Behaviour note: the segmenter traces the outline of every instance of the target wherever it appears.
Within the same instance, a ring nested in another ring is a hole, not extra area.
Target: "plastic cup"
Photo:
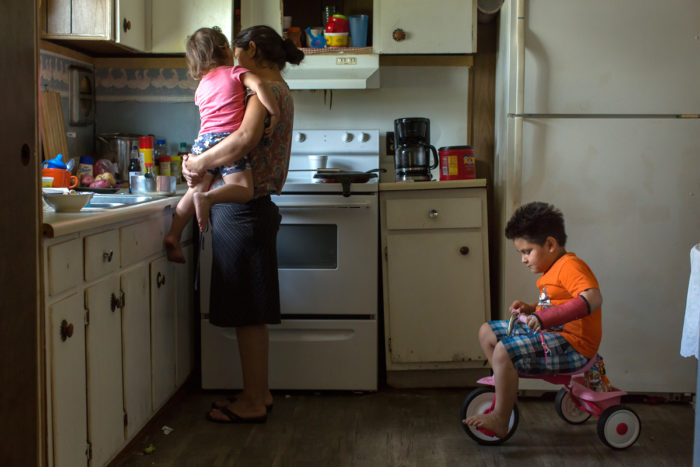
[[[352,47],[367,47],[367,42],[368,20],[368,15],[351,15],[349,18],[350,27],[351,43]]]

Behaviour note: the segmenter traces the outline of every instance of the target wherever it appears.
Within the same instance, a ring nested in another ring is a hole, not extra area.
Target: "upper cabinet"
[[[476,52],[476,21],[477,17],[476,0],[442,0],[438,2],[427,2],[420,0],[374,0],[373,35],[373,46],[375,52],[383,54],[467,54]]]
[[[218,26],[229,40],[233,40],[233,26],[234,12],[232,0],[208,0],[204,2],[194,2],[190,0],[152,0],[152,42],[151,53],[185,53],[186,38],[199,28],[206,27]]]
[[[46,0],[43,6],[44,19],[41,35],[42,39],[49,39],[61,41],[70,41],[76,48],[88,51],[103,51],[111,46],[125,47],[138,51],[146,51],[149,26],[147,22],[146,0]]]

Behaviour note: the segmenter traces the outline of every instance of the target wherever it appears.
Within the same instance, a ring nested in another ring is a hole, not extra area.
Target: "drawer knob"
[[[103,261],[106,262],[111,262],[113,257],[113,251],[111,250],[107,251],[104,251],[103,254]]]
[[[61,323],[60,333],[62,342],[68,340],[66,339],[72,337],[74,331],[74,327],[72,323],[69,324],[65,319]]]
[[[469,247],[465,246],[462,246],[459,250],[460,254],[463,255],[468,255],[470,250],[469,251]]]
[[[123,20],[123,31],[126,32],[130,30],[131,30],[131,22],[125,18]]]
[[[161,274],[163,273],[158,272],[156,280],[157,287],[159,288],[163,285],[165,284],[165,275]]]
[[[392,33],[392,39],[398,42],[403,40],[406,38],[406,34],[404,30],[400,28],[396,28]]]
[[[439,214],[437,210],[433,209],[432,209],[428,211],[428,216],[433,219],[437,218]]]

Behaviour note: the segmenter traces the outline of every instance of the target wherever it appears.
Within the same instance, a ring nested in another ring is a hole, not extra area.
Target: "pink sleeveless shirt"
[[[200,127],[199,136],[209,133],[233,132],[238,129],[242,121],[245,109],[245,101],[246,93],[245,88],[241,81],[241,75],[250,70],[237,66],[219,66],[202,77],[194,96],[195,104],[199,107],[200,119]]]

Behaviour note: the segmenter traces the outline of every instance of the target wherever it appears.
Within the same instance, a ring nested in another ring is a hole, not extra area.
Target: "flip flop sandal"
[[[270,405],[265,405],[267,413],[269,415],[272,411],[274,404],[268,404]],[[211,408],[214,409],[219,409],[222,407],[217,404],[218,401],[214,401],[213,403],[212,401]],[[231,396],[225,399],[230,403],[234,403],[237,400],[235,396]],[[225,407],[227,406],[222,406]]]
[[[224,406],[223,408],[215,409],[220,411],[224,415],[229,419],[225,420],[212,417],[211,413],[207,413],[207,420],[217,423],[265,423],[267,419],[267,415],[261,416],[260,417],[244,418],[237,415]]]

